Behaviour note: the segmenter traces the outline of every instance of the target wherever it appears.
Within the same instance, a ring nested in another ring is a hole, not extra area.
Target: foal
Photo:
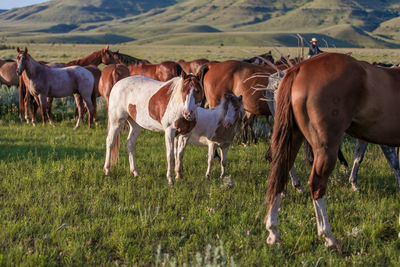
[[[204,95],[198,77],[194,75],[182,72],[182,76],[174,78],[166,82],[161,82],[142,76],[133,76],[125,78],[117,82],[112,89],[109,100],[108,117],[108,122],[109,128],[106,143],[106,158],[104,166],[104,171],[106,175],[110,174],[110,166],[117,160],[119,152],[119,132],[127,120],[130,127],[127,143],[130,167],[130,171],[134,176],[138,176],[138,172],[135,157],[134,150],[136,142],[142,128],[159,132],[165,132],[165,136],[167,163],[167,177],[169,186],[173,184],[172,170],[174,163],[174,139],[176,135],[183,134],[188,134],[196,124],[197,112],[197,106],[200,105]]]
[[[206,174],[207,179],[209,179],[215,151],[216,147],[220,148],[221,156],[221,174],[220,176],[222,179],[225,173],[226,157],[229,147],[235,135],[236,130],[242,119],[244,112],[242,96],[237,97],[231,93],[227,93],[218,105],[212,109],[197,108],[197,121],[196,125],[188,135],[179,135],[175,140],[175,155],[176,163],[175,167],[176,179],[182,177],[182,160],[187,142],[200,146],[208,146],[208,166]]]

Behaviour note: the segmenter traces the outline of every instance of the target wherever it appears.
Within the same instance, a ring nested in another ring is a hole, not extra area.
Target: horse
[[[182,73],[182,69],[180,65],[172,61],[167,61],[157,64],[151,64],[142,62],[135,64],[131,64],[127,65],[131,76],[136,75],[141,75],[146,76],[152,79],[162,81],[167,81],[173,78],[178,76]]]
[[[274,59],[270,50],[269,52],[262,54],[259,55],[248,59],[243,59],[242,61],[244,62],[256,64],[260,64],[263,65],[268,64],[267,61],[273,64],[274,63]]]
[[[108,112],[108,133],[106,141],[106,155],[104,167],[104,171],[106,175],[110,175],[110,166],[118,159],[119,149],[119,134],[120,130],[127,120],[130,127],[127,143],[131,175],[138,176],[138,172],[135,157],[134,150],[137,138],[140,134],[141,128],[165,133],[166,154],[167,162],[167,179],[169,185],[173,185],[172,168],[174,168],[174,139],[176,135],[184,135],[189,134],[196,124],[197,112],[197,107],[202,101],[204,94],[198,76],[182,72],[181,77],[176,77],[166,82],[157,81],[144,76],[131,76],[118,81],[111,90]]]
[[[400,128],[398,124],[400,117],[399,103],[400,99],[400,93],[398,86],[400,79],[400,69],[379,68],[362,61],[357,60],[347,55],[335,53],[325,53],[311,58],[289,69],[279,86],[276,102],[276,113],[272,139],[272,152],[273,158],[268,181],[267,197],[266,202],[270,205],[266,219],[266,228],[269,232],[267,244],[274,244],[280,239],[277,229],[277,219],[281,197],[280,193],[284,190],[289,170],[292,167],[302,141],[306,139],[311,145],[314,155],[314,160],[308,184],[310,189],[317,220],[318,235],[325,238],[325,246],[337,249],[339,245],[330,228],[324,197],[329,176],[334,168],[340,144],[345,133],[356,138],[370,142],[392,146],[400,146]]]
[[[117,64],[117,63],[127,65],[141,63],[151,64],[148,60],[142,59],[137,58],[126,54],[120,53],[119,50],[111,53],[113,53],[113,55],[114,59],[118,62],[114,63]]]
[[[34,60],[28,53],[28,49],[26,47],[24,52],[17,47],[18,56],[17,54],[17,74],[21,76],[30,93],[40,105],[41,112],[43,120],[43,125],[45,125],[46,119],[45,111],[47,108],[47,97],[62,97],[74,95],[79,111],[79,117],[75,129],[79,128],[82,117],[83,104],[76,92],[78,92],[82,97],[86,107],[89,111],[89,127],[91,127],[93,112],[93,106],[91,98],[94,85],[94,79],[92,74],[84,68],[79,66],[74,66],[63,68],[51,68],[41,64]]]
[[[242,97],[241,96],[237,97],[232,94],[226,94],[220,102],[214,109],[205,109],[201,107],[197,107],[197,117],[196,124],[189,135],[179,135],[175,141],[175,173],[177,173],[176,179],[181,178],[182,176],[182,163],[185,147],[188,142],[200,146],[208,146],[208,167],[206,173],[206,178],[209,179],[213,161],[215,149],[219,147],[221,154],[221,158],[220,162],[221,166],[221,171],[220,178],[223,178],[225,174],[226,158],[229,147],[232,142],[235,135],[237,126],[239,126],[244,113]]]
[[[11,60],[1,60],[0,58],[0,83],[9,86],[18,86],[19,84],[18,76],[16,74],[17,64],[15,61]]]
[[[109,98],[111,91],[112,87],[120,80],[129,76],[130,76],[129,71],[129,70],[125,65],[119,64],[112,64],[108,65],[102,70],[98,88],[99,88],[99,93],[106,101],[107,108],[109,105]]]
[[[194,60],[186,62],[185,60],[181,59],[177,62],[186,73],[198,73],[202,65],[203,65],[209,62],[209,60],[202,58],[200,59]]]
[[[108,44],[106,47],[98,51],[96,51],[85,57],[75,60],[66,63],[67,66],[73,66],[77,65],[82,66],[94,65],[98,66],[102,63],[106,65],[110,64],[114,64],[118,63],[115,59],[112,51],[110,50]]]

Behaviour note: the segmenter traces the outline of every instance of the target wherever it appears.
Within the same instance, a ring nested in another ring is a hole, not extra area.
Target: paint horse
[[[89,127],[91,126],[94,108],[91,99],[94,83],[93,75],[89,71],[82,67],[78,66],[74,66],[63,68],[51,68],[41,64],[33,59],[28,53],[27,47],[24,52],[17,47],[18,56],[17,54],[17,74],[22,77],[29,93],[34,97],[37,103],[39,103],[44,125],[46,121],[46,116],[45,112],[47,109],[47,97],[62,97],[74,95],[79,111],[79,117],[75,129],[79,128],[83,114],[83,103],[76,92],[78,92],[82,97],[86,107],[89,111]]]
[[[122,127],[127,120],[130,127],[127,141],[130,169],[131,174],[138,176],[138,172],[134,152],[136,141],[142,128],[154,131],[165,133],[166,154],[167,162],[167,177],[169,185],[174,185],[174,180],[172,176],[172,171],[174,167],[174,139],[176,135],[186,135],[193,129],[196,124],[197,112],[197,107],[201,102],[203,98],[203,91],[198,77],[194,75],[183,72],[180,77],[176,77],[166,82],[161,82],[142,76],[134,76],[128,77],[117,82],[111,91],[108,112],[108,122],[109,128],[106,143],[106,157],[104,167],[104,171],[106,175],[110,174],[110,166],[118,159],[119,149],[119,134]]]
[[[357,183],[357,175],[359,167],[363,159],[366,150],[368,145],[368,142],[358,139],[356,139],[354,154],[354,158],[353,165],[349,180],[352,186],[352,189],[356,191],[360,189]],[[266,93],[267,102],[272,113],[275,114],[275,96],[280,82],[284,76],[287,71],[282,71],[270,75],[268,79],[269,80]],[[394,173],[396,179],[400,188],[400,170],[398,157],[396,154],[395,149],[396,148],[384,145],[379,145],[388,162]],[[342,165],[346,163],[343,155],[339,148],[339,153],[338,157]]]
[[[182,176],[183,163],[182,163],[184,152],[187,142],[200,146],[208,146],[208,166],[206,174],[207,179],[209,179],[213,161],[215,149],[219,147],[221,154],[221,158],[220,162],[221,166],[221,179],[225,174],[226,158],[229,147],[236,133],[236,129],[240,126],[241,121],[244,114],[242,96],[237,97],[232,94],[226,94],[224,97],[216,107],[212,109],[197,108],[197,120],[196,124],[192,130],[188,135],[179,135],[175,141],[175,167],[176,179],[181,178]]]
[[[400,146],[400,109],[398,104],[400,100],[400,93],[398,86],[400,79],[400,69],[379,68],[362,61],[357,60],[347,55],[335,53],[325,53],[314,57],[299,64],[289,69],[279,86],[276,101],[276,113],[272,139],[272,152],[273,160],[268,181],[267,201],[269,208],[266,220],[266,228],[269,232],[267,244],[274,244],[280,239],[277,229],[281,193],[284,189],[289,171],[293,164],[303,139],[307,140],[311,145],[314,155],[314,160],[308,184],[311,192],[317,220],[318,235],[324,237],[326,247],[338,248],[338,243],[331,230],[325,204],[325,194],[329,176],[334,168],[339,147],[345,133],[357,138],[370,142],[392,146]]]

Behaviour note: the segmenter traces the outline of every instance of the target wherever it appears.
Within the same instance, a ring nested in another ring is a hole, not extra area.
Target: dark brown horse
[[[274,63],[274,59],[270,50],[269,52],[262,54],[259,55],[248,59],[244,59],[243,61],[249,63],[257,64],[261,64],[262,65],[267,64],[267,61],[271,63]]]
[[[186,73],[190,73],[197,74],[199,71],[202,65],[209,62],[209,60],[203,58],[195,60],[186,62],[186,61],[182,59],[178,61],[178,63]]]
[[[277,230],[277,217],[281,198],[280,194],[284,189],[288,175],[288,171],[292,167],[300,146],[304,138],[310,143],[314,154],[314,160],[308,184],[311,192],[317,219],[318,234],[325,238],[327,247],[338,247],[337,242],[331,231],[325,205],[325,195],[328,179],[335,165],[340,144],[345,133],[357,138],[370,142],[392,146],[400,146],[400,110],[399,106],[400,98],[400,69],[379,68],[365,62],[359,61],[347,55],[334,53],[326,53],[314,57],[299,64],[288,70],[278,89],[275,121],[272,140],[272,153],[273,157],[268,184],[268,202],[270,206],[266,220],[266,227],[270,234],[267,240],[268,244],[274,244],[280,239]]]
[[[181,75],[182,69],[180,65],[174,62],[170,61],[166,61],[158,64],[151,64],[142,62],[137,64],[131,64],[127,65],[131,75],[141,75],[146,76],[152,79],[162,81],[166,81]]]
[[[99,84],[99,92],[102,97],[106,100],[107,108],[109,104],[109,98],[111,91],[112,87],[116,84],[115,83],[124,78],[130,76],[129,74],[129,70],[125,65],[119,64],[112,64],[108,65],[102,70],[100,79]]]
[[[150,64],[149,60],[141,59],[125,54],[121,53],[118,51],[115,52],[112,52],[113,54],[114,59],[118,62],[114,63],[117,64],[117,63],[126,65],[142,63],[146,63]]]

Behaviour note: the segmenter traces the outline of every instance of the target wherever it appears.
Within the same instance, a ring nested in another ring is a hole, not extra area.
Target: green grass
[[[264,215],[265,184],[270,165],[262,158],[269,144],[263,140],[258,144],[246,147],[233,143],[228,154],[227,174],[235,181],[232,189],[225,188],[219,178],[219,165],[215,163],[210,180],[205,179],[207,149],[189,145],[184,160],[184,178],[171,187],[167,186],[164,138],[162,134],[143,131],[137,142],[136,153],[140,176],[136,178],[130,176],[125,141],[128,132],[123,132],[119,163],[112,168],[113,177],[103,175],[106,131],[106,113],[100,112],[100,125],[88,131],[84,123],[78,131],[72,131],[76,121],[70,119],[72,111],[64,116],[59,116],[55,127],[39,125],[35,127],[17,122],[15,109],[14,114],[0,118],[0,265],[129,265],[199,265],[211,264],[249,266],[281,265],[314,266],[384,265],[396,266],[400,264],[399,216],[400,208],[399,199],[400,193],[392,173],[377,145],[369,147],[359,173],[360,192],[353,192],[348,181],[349,171],[337,166],[330,177],[326,196],[328,213],[333,231],[342,246],[342,252],[333,252],[325,248],[322,239],[318,237],[310,193],[299,194],[288,184],[288,195],[283,199],[279,219],[279,230],[284,242],[272,247],[266,244],[267,233],[263,221]],[[226,59],[248,53],[235,47],[204,47],[134,46],[127,45],[119,47],[123,52],[157,61],[166,58],[176,59],[181,57],[187,59],[205,56],[211,59]],[[29,47],[33,55],[47,60],[72,59],[98,49],[103,46],[43,45],[36,44]],[[366,50],[358,49],[353,51],[357,58],[380,59],[399,58],[399,50]],[[304,164],[300,154],[296,162],[302,185],[306,187],[311,168]],[[346,158],[351,162],[354,144],[348,137],[342,146]],[[246,47],[251,52],[265,51],[266,47]],[[14,52],[10,50],[0,50],[0,57]]]

